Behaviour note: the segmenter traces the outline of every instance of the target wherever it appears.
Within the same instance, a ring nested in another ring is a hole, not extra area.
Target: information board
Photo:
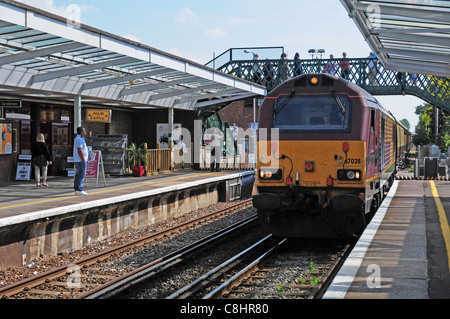
[[[101,151],[94,151],[89,155],[89,159],[87,163],[86,177],[86,181],[88,179],[96,179],[96,186],[98,189],[98,181],[100,174],[100,170],[103,176],[104,184],[105,188],[106,186],[106,181],[104,168],[103,164],[102,153]]]
[[[12,124],[6,124],[2,123],[4,124],[0,124],[0,135],[1,133],[0,140],[0,155],[11,155],[13,150],[12,145]]]
[[[30,163],[18,162],[17,164],[16,177],[16,181],[31,181],[31,168],[32,164]]]

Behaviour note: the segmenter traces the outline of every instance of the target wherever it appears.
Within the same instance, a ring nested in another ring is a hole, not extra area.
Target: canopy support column
[[[77,95],[74,100],[74,133],[77,134],[77,128],[82,126],[82,115],[81,111],[82,109],[81,96]]]

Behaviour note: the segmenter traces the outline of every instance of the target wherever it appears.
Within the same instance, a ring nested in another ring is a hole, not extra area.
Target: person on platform
[[[32,154],[32,164],[34,165],[35,173],[35,179],[37,187],[41,187],[40,178],[41,180],[41,171],[42,175],[43,182],[41,186],[48,187],[47,181],[48,167],[50,165],[52,165],[52,159],[48,147],[45,142],[44,134],[40,133],[38,136],[36,142],[32,146],[31,150]]]
[[[73,156],[76,170],[74,182],[75,196],[88,196],[88,194],[84,191],[83,187],[83,183],[86,175],[88,156],[89,156],[89,151],[85,140],[86,132],[85,128],[79,127],[77,130],[77,135],[75,139]]]
[[[221,156],[223,143],[224,135],[219,129],[215,128],[213,130],[213,134],[211,134],[211,140],[210,144],[211,150],[211,172],[220,172]]]

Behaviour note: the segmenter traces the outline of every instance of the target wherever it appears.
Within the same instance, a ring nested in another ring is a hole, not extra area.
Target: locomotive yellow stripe
[[[258,179],[258,186],[265,186],[282,187],[286,186],[286,178],[292,169],[291,177],[295,183],[298,172],[299,186],[304,187],[327,187],[327,178],[331,176],[335,179],[335,187],[358,187],[362,188],[365,186],[366,168],[366,143],[362,141],[348,141],[350,146],[350,150],[346,156],[342,148],[345,141],[291,141],[281,140],[274,143],[270,141],[259,141],[258,146],[259,161],[258,162],[258,170],[262,168],[282,168],[284,175],[284,180],[264,180]],[[346,169],[360,170],[362,174],[360,181],[337,181],[337,172],[344,167],[343,163],[346,159],[352,162],[344,165]],[[311,172],[307,172],[304,164],[308,162],[314,162],[314,170]],[[277,148],[275,154],[270,154],[273,144],[276,144]],[[281,155],[287,155],[289,159],[280,159]]]
[[[394,163],[392,164],[382,172],[383,173],[372,178],[366,180],[368,181],[365,182],[370,182],[374,180],[378,179],[385,173],[390,169],[391,169],[392,166],[396,164]]]
[[[435,200],[436,206],[438,211],[441,228],[443,236],[445,241],[448,260],[448,265],[450,271],[450,229],[448,221],[445,210],[441,201],[439,195],[436,185],[434,181],[430,181],[432,194]]]

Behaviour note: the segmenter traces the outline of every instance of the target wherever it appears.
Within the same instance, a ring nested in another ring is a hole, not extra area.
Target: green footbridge
[[[315,58],[304,60],[285,60],[280,58],[284,52],[284,47],[275,47],[271,48],[246,48],[229,49],[206,65],[226,73],[265,86],[269,92],[288,79],[304,74],[328,73],[345,78],[361,87],[373,95],[413,95],[445,111],[450,113],[450,78],[439,77],[428,75],[392,71],[388,70],[375,58],[366,58],[348,59],[348,72],[344,72],[346,61],[342,59],[329,59]],[[200,116],[206,119],[206,127],[217,127],[226,133],[227,123],[222,121],[217,112],[229,104],[220,104],[200,109]],[[258,53],[260,57],[254,60],[254,52]],[[226,136],[227,143],[231,143],[231,137]],[[274,55],[280,57],[274,59]]]
[[[206,65],[233,76],[266,86],[269,92],[286,80],[302,74],[323,73],[329,73],[345,78],[361,87],[373,95],[403,95],[407,94],[416,96],[433,105],[450,113],[450,78],[438,77],[429,75],[397,72],[388,70],[375,58],[366,58],[348,59],[349,65],[348,74],[343,74],[343,68],[345,64],[343,59],[323,59],[289,60],[263,58],[268,49],[273,57],[273,51],[284,52],[283,46],[274,48],[253,48],[252,51],[243,48],[228,50]],[[263,51],[258,60],[254,60],[251,53]],[[203,109],[203,113],[208,113],[213,110]]]

